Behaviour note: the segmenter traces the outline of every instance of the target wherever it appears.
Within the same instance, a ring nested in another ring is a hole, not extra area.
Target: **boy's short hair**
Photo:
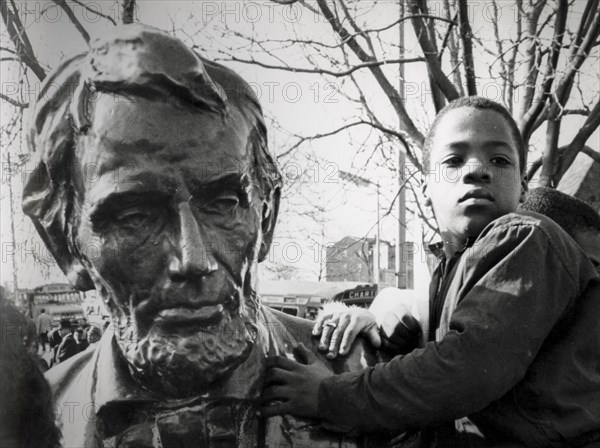
[[[436,128],[441,120],[449,111],[464,107],[470,107],[482,110],[491,110],[496,112],[503,116],[510,128],[512,137],[516,144],[519,157],[520,169],[521,174],[525,173],[526,157],[526,152],[525,145],[518,127],[514,119],[505,107],[498,103],[487,98],[476,96],[461,97],[451,102],[442,109],[436,116],[426,136],[422,151],[423,157],[423,167],[427,169],[429,168],[431,149],[435,135]]]
[[[589,231],[591,230],[600,231],[600,215],[590,206],[585,202],[569,195],[553,189],[545,187],[540,187],[530,191],[528,199],[524,203],[520,205],[519,210],[532,211],[547,216],[558,224],[573,238],[576,232]]]

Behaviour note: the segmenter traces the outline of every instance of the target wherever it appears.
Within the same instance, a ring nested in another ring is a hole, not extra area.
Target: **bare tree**
[[[556,186],[578,153],[582,152],[600,162],[600,154],[584,144],[600,124],[599,93],[583,86],[597,86],[600,27],[600,10],[598,0],[575,1],[517,0],[511,3],[494,0],[485,4],[479,15],[467,0],[445,0],[440,12],[440,3],[421,0],[406,0],[406,14],[399,17],[399,9],[389,2],[346,0],[285,1],[288,7],[301,7],[327,24],[330,29],[329,34],[315,34],[313,28],[293,26],[287,39],[277,39],[225,29],[247,43],[223,51],[223,60],[256,65],[265,68],[313,75],[334,81],[341,86],[341,92],[355,107],[355,119],[349,119],[329,131],[298,136],[288,149],[295,150],[308,142],[330,137],[361,127],[369,127],[396,151],[405,151],[409,163],[421,171],[421,149],[428,123],[415,121],[415,106],[402,99],[398,87],[398,77],[394,67],[405,64],[407,73],[425,71],[431,104],[417,106],[439,110],[449,101],[464,95],[485,94],[477,87],[491,81],[500,87],[501,95],[495,98],[506,105],[518,122],[524,141],[533,148],[533,136],[541,148],[541,155],[527,166],[529,179],[537,175],[538,185]],[[579,130],[569,143],[559,146],[559,138],[565,125],[567,115],[582,115]],[[412,24],[412,33],[407,38],[413,46],[399,50],[396,37],[401,22]],[[305,55],[303,61],[292,64],[285,57],[291,47]],[[502,28],[500,16],[511,14],[512,29],[508,32]],[[374,164],[385,165],[385,159],[399,160],[392,153],[372,159]],[[372,100],[374,90],[387,104]],[[391,121],[388,113],[391,106],[396,119]]]
[[[409,191],[407,208],[423,219],[432,234],[436,225],[420,198],[421,150],[433,113],[458,96],[484,94],[489,83],[499,88],[500,95],[495,97],[512,112],[535,159],[528,164],[528,176],[543,185],[556,186],[580,152],[600,162],[598,150],[585,144],[600,124],[600,95],[597,90],[600,35],[600,0],[522,0],[475,3],[464,0],[399,0],[395,2],[373,0],[283,0],[266,3],[277,7],[277,14],[297,8],[311,19],[278,23],[279,15],[272,20],[278,31],[248,24],[229,23],[225,20],[198,20],[201,2],[189,2],[188,19],[173,19],[171,30],[199,50],[237,67],[249,64],[262,70],[284,71],[328,82],[348,106],[343,117],[324,117],[322,128],[291,132],[272,115],[269,125],[279,163],[284,166],[292,162],[299,167],[286,187],[283,215],[293,220],[296,215],[316,223],[331,204],[317,196],[306,177],[310,176],[311,162],[324,160],[326,155],[314,150],[320,143],[350,136],[341,151],[346,151],[348,160],[356,160],[358,174],[372,167],[378,175],[407,179],[399,187]],[[30,38],[33,24],[27,24],[15,0],[0,1],[3,26],[0,60],[14,69],[22,89],[0,91],[0,102],[12,110],[0,127],[3,149],[22,138],[23,114],[33,100],[22,92],[43,81],[49,69]],[[90,10],[108,24],[136,22],[138,5],[134,0],[118,0],[119,17],[93,10],[93,3],[85,0],[53,0],[47,3],[61,10],[69,19],[71,30],[84,44],[90,40],[90,31],[74,11],[74,6]],[[28,160],[26,149],[11,159],[11,170]],[[405,67],[404,92],[400,92],[399,66]],[[406,25],[405,45],[400,49],[400,24]],[[316,228],[317,240],[325,241],[326,230]],[[576,133],[563,132],[578,119]],[[406,166],[399,166],[399,152],[405,152]],[[206,39],[210,26],[218,30]],[[394,201],[382,218],[390,215]],[[307,229],[304,240],[313,238]],[[510,15],[510,28],[505,26]],[[165,6],[165,16],[171,7]]]

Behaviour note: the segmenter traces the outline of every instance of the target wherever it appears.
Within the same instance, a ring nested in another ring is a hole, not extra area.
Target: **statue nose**
[[[171,259],[169,266],[169,273],[172,279],[177,280],[182,280],[191,276],[205,276],[217,270],[217,263],[211,255],[209,250],[204,241],[200,228],[188,203],[182,203],[179,207],[179,233],[176,252]]]

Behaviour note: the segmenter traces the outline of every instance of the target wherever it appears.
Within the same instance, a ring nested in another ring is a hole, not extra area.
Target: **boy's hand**
[[[422,327],[427,325],[427,319],[423,317],[428,315],[428,300],[413,293],[409,293],[395,288],[384,288],[373,301],[369,309],[375,316],[381,330],[380,333],[382,341],[381,351],[386,355],[391,357],[402,354],[406,354],[419,347],[423,347],[425,343],[423,336]]]
[[[356,337],[361,333],[369,341],[374,348],[379,348],[381,345],[381,339],[379,333],[379,327],[373,314],[369,311],[365,309],[354,307],[350,307],[337,312],[322,314],[317,318],[312,331],[313,336],[317,336],[321,335],[319,346],[320,351],[327,351],[327,358],[333,359],[339,355],[347,355]]]
[[[387,355],[391,357],[398,355],[409,353],[420,345],[422,336],[422,332],[420,324],[416,318],[412,316],[407,309],[406,314],[402,315],[399,321],[396,315],[391,315],[384,317],[384,322],[382,323],[381,338],[381,349]],[[393,332],[389,335],[385,328],[394,327]]]
[[[318,418],[318,392],[321,381],[334,374],[320,361],[302,343],[294,348],[294,356],[299,363],[284,356],[269,357],[266,361],[267,369],[265,377],[265,387],[263,391],[262,400],[264,404],[261,410],[262,416],[266,417],[284,414],[290,414],[302,417]],[[277,399],[275,403],[268,404],[266,403]]]

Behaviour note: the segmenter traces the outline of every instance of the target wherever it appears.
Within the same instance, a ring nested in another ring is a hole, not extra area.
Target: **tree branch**
[[[112,24],[117,25],[116,21],[111,17],[108,15],[103,14],[98,10],[91,8],[90,6],[83,2],[79,0],[71,0],[72,2],[77,4],[81,6],[87,10],[99,16],[100,17],[104,18],[111,22]]]
[[[15,100],[4,94],[0,93],[0,99],[1,99],[20,109],[24,109],[29,107],[29,103],[23,103]]]
[[[302,143],[335,135],[344,130],[361,125],[367,125],[382,132],[393,136],[397,138],[408,148],[409,146],[405,136],[401,133],[376,123],[371,122],[364,120],[358,120],[358,121],[346,124],[332,131],[315,135],[308,137],[299,137],[299,140],[293,145],[277,157],[283,157],[297,149]],[[409,158],[414,165],[421,171],[421,166],[417,159],[407,150]]]
[[[540,158],[539,158],[533,162],[532,162],[527,171],[527,179],[529,183],[531,181],[533,177],[542,165],[543,159],[541,156]]]
[[[572,60],[578,51],[584,36],[586,35],[590,27],[593,16],[593,11],[597,11],[599,0],[588,0],[584,9],[579,25],[578,29],[572,42],[570,46],[570,51],[569,60]]]
[[[525,37],[530,42],[525,51],[526,59],[526,69],[525,90],[523,96],[522,105],[519,114],[520,127],[522,135],[525,127],[529,119],[526,115],[534,100],[537,79],[539,72],[538,48],[539,43],[536,37],[537,26],[540,15],[547,0],[536,3],[533,9],[530,13],[523,12],[522,4],[522,0],[518,0],[517,5],[520,19],[524,14],[527,25],[527,31]]]
[[[581,148],[581,152],[585,154],[594,160],[595,162],[600,163],[600,153],[587,146],[585,146]]]
[[[558,0],[558,8],[555,19],[554,30],[550,54],[546,67],[541,92],[537,99],[524,116],[521,129],[523,140],[527,143],[531,135],[535,129],[534,125],[537,119],[543,111],[555,77],[564,35],[565,31],[568,12],[568,0]],[[544,165],[541,170],[549,169],[548,165]]]
[[[522,40],[522,0],[516,0],[517,12],[517,33],[515,41],[512,42],[511,54],[506,64],[507,70],[507,95],[505,98],[506,104],[511,114],[514,114],[514,108],[513,101],[515,85],[514,80],[514,73],[517,53]]]
[[[420,46],[426,59],[429,72],[435,82],[439,87],[446,98],[451,101],[459,97],[458,92],[453,84],[449,80],[443,72],[440,62],[438,59],[437,51],[434,45],[430,40],[425,26],[421,18],[416,17],[421,11],[418,0],[410,0],[409,5],[414,18],[411,21]]]
[[[429,74],[429,83],[431,87],[431,94],[436,112],[439,112],[446,104],[443,93],[440,88],[434,80],[430,71]],[[432,45],[433,49],[436,53],[436,57],[441,66],[442,59],[438,50],[437,43],[437,37],[434,22],[433,20],[427,20],[426,25],[429,41]],[[420,7],[423,13],[428,14],[429,12],[427,2],[427,0],[420,0]]]
[[[134,23],[136,4],[136,0],[122,0],[122,6],[121,10],[122,12],[122,24],[129,24]]]
[[[14,11],[10,10],[8,6],[8,1],[0,1],[0,13],[7,29],[10,37],[15,47],[16,52],[21,62],[31,69],[37,78],[41,81],[46,77],[46,71],[42,68],[34,54],[33,49],[27,36],[26,31],[16,12],[16,6],[12,0],[10,1]]]
[[[474,66],[472,47],[472,41],[473,35],[468,17],[468,13],[467,0],[458,0],[460,25],[460,33],[463,46],[463,56],[465,67],[465,75],[467,86],[467,91],[470,96],[477,94],[476,83],[476,78]]]
[[[344,77],[349,75],[362,68],[368,68],[386,65],[405,63],[423,62],[425,59],[418,57],[401,59],[379,60],[358,64],[347,70],[336,72],[325,69],[311,69],[296,67],[281,66],[268,64],[252,59],[248,60],[239,58],[232,55],[228,55],[228,59],[222,59],[218,58],[214,60],[226,60],[259,66],[264,68],[287,71],[298,73],[307,73],[327,75],[338,77]]]
[[[422,146],[424,138],[420,131],[417,129],[407,112],[399,93],[389,81],[379,66],[375,66],[368,67],[381,88],[391,103],[399,118],[401,128],[414,140],[418,146]],[[367,63],[374,62],[375,58],[365,52],[355,39],[350,36],[348,32],[334,15],[327,5],[327,0],[316,0],[321,11],[334,30],[340,37],[363,63]]]
[[[84,39],[86,43],[89,43],[90,38],[89,34],[78,19],[71,8],[67,4],[65,0],[54,0],[52,1],[62,9]]]
[[[588,116],[584,124],[579,130],[576,135],[568,146],[561,148],[560,154],[561,154],[555,177],[557,184],[571,165],[579,152],[584,151],[585,144],[594,131],[600,126],[600,101],[599,99],[590,111]]]
[[[450,24],[448,32],[448,45],[451,65],[454,68],[451,73],[453,78],[454,84],[457,89],[460,96],[464,96],[464,91],[460,69],[459,52],[455,37],[456,33],[456,27],[451,25]],[[444,0],[444,7],[448,18],[450,18],[450,9],[449,0]],[[454,22],[458,18],[458,13],[456,13],[454,17]]]
[[[558,151],[558,140],[560,132],[561,116],[559,115],[549,119],[547,123],[546,138],[544,152],[542,158],[542,169],[539,182],[541,186],[550,187],[554,188],[556,186],[555,177],[557,164],[556,162],[559,154]]]
[[[565,72],[559,81],[556,90],[556,96],[561,105],[564,106],[568,100],[575,76],[587,58],[595,40],[600,36],[600,10],[597,9],[592,17],[588,18],[589,24],[586,34],[576,52],[574,56],[569,60],[569,64]]]

